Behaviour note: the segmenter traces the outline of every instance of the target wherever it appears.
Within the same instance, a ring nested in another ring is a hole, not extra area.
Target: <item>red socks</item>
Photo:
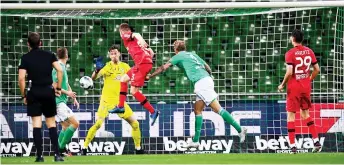
[[[136,100],[140,102],[142,106],[150,112],[150,114],[154,113],[154,109],[145,96],[140,92],[136,92],[133,96],[137,99]]]
[[[314,139],[318,138],[318,133],[317,135],[316,127],[315,127],[313,119],[310,117],[305,120],[307,124],[307,125],[309,128],[310,133],[312,134],[312,138]]]
[[[296,146],[295,145],[295,122],[287,122],[288,134],[289,139],[290,143],[290,147]]]
[[[121,82],[120,85],[121,85],[120,90],[119,102],[118,107],[124,107],[124,102],[126,101],[127,93],[128,84],[125,82]]]

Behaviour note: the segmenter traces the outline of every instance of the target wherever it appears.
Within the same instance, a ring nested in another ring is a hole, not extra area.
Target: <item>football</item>
[[[92,89],[93,87],[93,81],[90,77],[86,76],[82,77],[79,81],[80,85],[81,88],[88,89]]]

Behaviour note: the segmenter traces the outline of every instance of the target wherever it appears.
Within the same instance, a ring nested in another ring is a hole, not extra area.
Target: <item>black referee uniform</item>
[[[52,71],[54,64],[57,60],[56,56],[51,52],[40,49],[39,46],[41,44],[40,35],[37,33],[30,33],[28,39],[28,43],[31,50],[26,54],[22,56],[19,68],[19,84],[24,101],[26,98],[27,108],[27,115],[33,117],[39,117],[43,114],[49,122],[48,126],[51,143],[55,152],[55,161],[64,161],[60,156],[58,148],[58,138],[55,120],[56,110],[55,94],[55,90],[52,85]],[[36,123],[36,127],[34,124],[33,133],[35,146],[37,150],[36,155],[37,155],[36,162],[44,162],[42,154],[43,149],[42,146],[43,143],[41,126],[37,128],[37,123],[42,122],[42,118],[36,118],[32,123]],[[24,91],[25,85],[25,78],[23,69],[27,74],[28,85],[26,95]],[[57,90],[61,90],[59,87]]]

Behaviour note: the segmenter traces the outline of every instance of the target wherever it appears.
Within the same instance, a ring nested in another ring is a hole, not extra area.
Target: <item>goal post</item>
[[[145,83],[142,91],[161,113],[156,125],[149,127],[149,113],[129,95],[128,101],[140,123],[143,147],[149,153],[233,153],[288,152],[285,103],[286,93],[277,93],[277,88],[285,73],[284,54],[293,46],[288,42],[291,31],[296,28],[303,30],[305,34],[304,44],[314,50],[321,69],[319,76],[314,81],[312,94],[313,106],[310,111],[321,137],[325,152],[343,152],[343,134],[344,85],[344,6],[342,2],[325,1],[323,2],[224,3],[146,4],[82,4],[2,4],[1,19],[1,97],[2,102],[1,117],[1,138],[3,142],[20,142],[33,143],[31,121],[26,115],[25,107],[21,103],[19,90],[17,84],[17,66],[22,55],[27,52],[27,33],[31,31],[39,31],[43,44],[43,49],[55,52],[58,47],[67,47],[70,58],[67,64],[67,70],[71,87],[78,95],[81,105],[80,112],[71,106],[80,121],[80,126],[69,146],[74,155],[80,150],[76,147],[84,141],[87,131],[95,121],[103,80],[95,80],[95,90],[80,89],[78,80],[84,75],[91,75],[94,68],[93,59],[99,56],[106,57],[108,48],[113,44],[121,45],[121,59],[133,66],[133,62],[123,45],[119,36],[118,28],[121,23],[127,22],[139,32],[156,53],[153,70],[168,61],[174,54],[172,47],[174,40],[185,40],[189,51],[194,51],[210,65],[213,71],[215,89],[218,93],[221,104],[240,124],[248,129],[247,143],[238,143],[237,132],[207,107],[203,113],[205,123],[202,128],[201,146],[200,151],[185,150],[185,141],[193,135],[195,117],[192,111],[195,98],[192,85],[178,67],[172,67],[164,73]],[[128,154],[134,152],[134,144],[131,138],[131,126],[116,115],[110,115],[98,132],[95,141],[91,143],[89,150],[94,154]],[[309,152],[312,145],[307,127],[297,113],[296,129],[299,152]],[[44,132],[45,143],[44,154],[51,154],[48,132]],[[271,143],[277,143],[272,147],[267,145]]]

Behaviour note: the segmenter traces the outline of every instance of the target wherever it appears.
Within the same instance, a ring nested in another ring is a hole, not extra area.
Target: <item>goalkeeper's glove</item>
[[[103,58],[101,55],[100,57],[99,57],[95,60],[96,68],[95,72],[97,73],[104,67]]]

